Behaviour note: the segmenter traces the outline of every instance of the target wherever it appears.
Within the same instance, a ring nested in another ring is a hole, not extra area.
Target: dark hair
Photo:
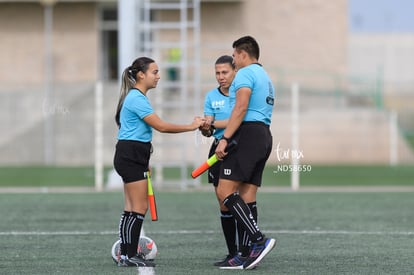
[[[120,95],[117,107],[115,118],[116,123],[120,128],[120,112],[125,98],[131,88],[133,88],[136,82],[138,72],[146,73],[151,63],[156,63],[153,59],[146,57],[140,57],[135,59],[133,63],[124,70],[122,74],[122,82],[120,91]]]
[[[260,51],[259,46],[257,42],[253,37],[249,36],[244,36],[233,42],[233,43],[232,47],[238,51],[244,50],[248,55],[254,58],[259,59]]]
[[[235,65],[233,61],[233,57],[228,55],[225,55],[221,56],[216,60],[215,65],[220,64],[230,64],[233,69],[235,69]]]

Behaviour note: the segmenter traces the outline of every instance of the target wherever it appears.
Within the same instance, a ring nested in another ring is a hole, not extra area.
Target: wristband
[[[220,139],[221,140],[225,140],[229,145],[230,142],[230,138],[228,138],[223,135]]]

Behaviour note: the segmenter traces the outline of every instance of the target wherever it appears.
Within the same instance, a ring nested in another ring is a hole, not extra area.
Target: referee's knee
[[[217,194],[220,199],[220,201],[223,201],[225,198],[234,193],[238,193],[238,191],[240,184],[238,181],[229,180],[220,178],[219,183],[217,189]]]

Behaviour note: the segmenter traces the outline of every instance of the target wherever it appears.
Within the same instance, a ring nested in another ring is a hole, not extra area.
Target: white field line
[[[311,235],[371,235],[394,236],[409,236],[414,235],[414,231],[348,231],[338,230],[340,231],[330,230],[263,230],[268,234],[288,234]],[[119,233],[116,231],[0,231],[0,236],[66,236],[97,235],[116,235]],[[196,234],[194,235],[203,234],[219,234],[219,231],[207,230],[172,230],[170,231],[152,231],[151,234],[172,235],[189,235]]]

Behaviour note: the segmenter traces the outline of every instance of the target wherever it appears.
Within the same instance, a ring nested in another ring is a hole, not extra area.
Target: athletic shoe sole
[[[258,258],[249,265],[243,268],[246,269],[252,269],[257,265],[258,265],[263,258],[274,248],[276,244],[276,240],[274,239],[270,239],[268,246],[265,248]]]
[[[244,269],[243,265],[239,265],[241,266],[223,266],[219,267],[219,269],[226,270],[242,270]]]

